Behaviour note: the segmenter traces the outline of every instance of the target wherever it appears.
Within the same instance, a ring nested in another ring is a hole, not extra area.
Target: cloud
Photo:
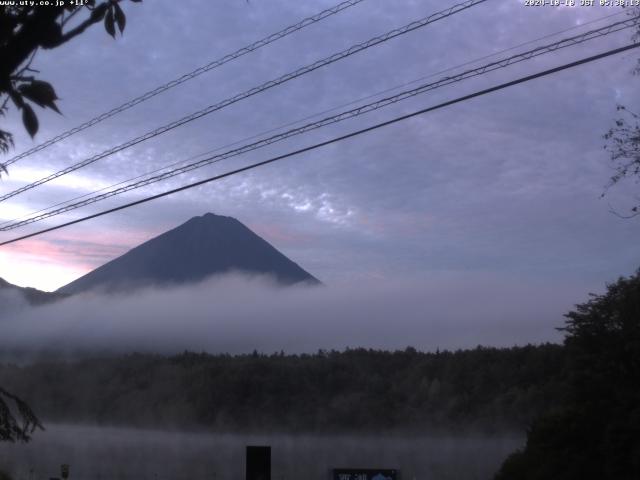
[[[28,310],[31,308],[22,294],[19,290],[10,288],[0,289],[0,304],[3,310],[2,317],[10,317],[16,315],[20,315],[24,310]]]
[[[543,286],[504,277],[487,278],[472,275],[442,274],[430,280],[372,281],[322,287],[278,287],[267,278],[232,275],[211,278],[196,285],[138,291],[129,295],[114,296],[95,293],[78,295],[51,305],[31,308],[18,304],[3,309],[0,319],[3,334],[0,340],[0,349],[6,351],[70,353],[79,351],[87,353],[138,351],[172,353],[188,350],[215,352],[246,353],[255,350],[270,353],[282,350],[289,353],[312,352],[322,349],[343,349],[349,347],[400,349],[410,345],[423,350],[470,348],[478,345],[503,346],[561,340],[554,328],[563,324],[562,316],[572,305],[566,301],[567,296],[582,302],[584,295],[565,285],[550,282]]]
[[[59,257],[41,261],[42,274],[19,279],[22,284],[52,289],[107,260],[105,251],[121,252],[158,233],[208,211],[233,216],[264,233],[265,238],[321,278],[330,280],[350,276],[395,275],[400,271],[418,275],[440,268],[466,270],[571,278],[578,283],[587,276],[596,286],[615,276],[632,272],[640,261],[633,239],[640,233],[640,222],[620,222],[598,198],[611,175],[601,136],[613,123],[616,102],[632,105],[640,99],[635,78],[630,75],[638,54],[631,52],[448,108],[286,161],[69,228],[69,235],[83,239],[100,237],[105,249],[81,247],[78,255],[65,257],[69,273],[63,277],[49,268]],[[49,183],[5,203],[5,219],[83,194],[85,188],[117,182],[438,71],[613,13],[612,8],[527,8],[521,1],[499,0],[488,2],[261,94],[87,167],[73,176]],[[56,88],[64,116],[43,112],[38,143],[167,81],[338,2],[331,0],[312,2],[224,2],[213,5],[207,0],[192,0],[188,6],[171,0],[158,0],[152,4],[126,4],[127,31],[114,42],[101,28],[93,28],[72,44],[37,55],[35,66]],[[5,187],[12,190],[37,171],[54,171],[292,70],[445,7],[441,2],[370,0],[183,85],[11,166]],[[261,160],[507,80],[629,42],[629,30],[571,48],[418,97],[385,110],[327,128],[70,214],[64,220],[86,215],[218,173],[250,161]],[[17,278],[29,252],[11,250],[12,260],[0,264],[0,277]],[[17,153],[33,145],[15,112],[7,117],[7,128],[16,133]],[[623,212],[637,185],[611,191],[606,199]],[[518,51],[577,33],[572,31],[522,48]],[[2,240],[35,230],[31,229],[2,233]],[[583,31],[623,18],[623,14],[579,30]],[[57,225],[59,217],[36,227]]]

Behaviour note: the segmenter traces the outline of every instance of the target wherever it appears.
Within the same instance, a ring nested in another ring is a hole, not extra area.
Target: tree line
[[[148,427],[175,427],[227,431],[273,429],[284,431],[357,431],[399,429],[422,431],[426,428],[482,430],[486,432],[525,428],[535,417],[551,408],[565,395],[566,355],[562,345],[548,344],[509,348],[492,348],[424,353],[411,348],[394,352],[352,348],[345,351],[320,351],[314,354],[290,355],[283,354],[216,355],[188,352],[172,356],[133,354],[115,357],[87,358],[69,362],[43,361],[24,366],[0,364],[0,383],[17,392],[36,409],[43,422],[83,422]]]

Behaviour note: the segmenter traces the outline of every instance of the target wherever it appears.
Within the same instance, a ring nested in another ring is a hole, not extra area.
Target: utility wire
[[[7,224],[14,223],[40,213],[99,193],[162,171],[181,164],[186,164],[197,158],[243,143],[300,123],[340,109],[399,89],[454,70],[491,58],[527,45],[531,44],[591,25],[616,16],[627,14],[624,10],[607,15],[545,35],[481,57],[470,60],[465,62],[418,78],[365,96],[298,119],[263,131],[259,133],[213,148],[191,157],[167,164],[161,167],[84,194],[73,197],[69,199],[9,220],[0,222],[0,227]]]
[[[4,246],[13,243],[95,218],[122,210],[205,184],[276,162],[294,156],[373,131],[408,119],[417,116],[497,91],[565,70],[639,47],[640,43],[634,43],[629,45],[610,50],[602,53],[523,77],[444,102],[434,106],[423,109],[340,136],[278,156],[189,184],[158,194],[90,215],[81,218],[2,242],[0,246]]]
[[[626,28],[634,27],[640,24],[640,16],[630,19],[618,22],[546,45],[518,54],[483,65],[474,69],[467,70],[456,75],[446,77],[371,103],[277,134],[223,153],[211,156],[198,161],[118,188],[68,205],[33,216],[27,219],[0,226],[0,231],[7,231],[95,203],[99,201],[179,175],[233,157],[243,154],[316,129],[362,115],[444,86],[481,75],[564,48],[575,45],[616,32]]]
[[[376,97],[448,72],[454,71],[465,66],[471,65],[516,49],[525,46],[597,23],[607,19],[629,13],[623,10],[613,13],[536,38],[456,65],[437,71],[402,84],[397,85],[321,111],[278,126],[270,128],[261,132],[205,151],[191,157],[167,164],[161,167],[87,193],[82,194],[12,219],[0,222],[0,227],[7,224],[14,223],[40,213],[99,193],[162,171],[181,164],[186,164],[196,159],[213,153],[280,130],[340,109]]]
[[[307,18],[235,51],[183,75],[118,106],[107,112],[97,116],[40,144],[4,162],[5,167],[10,165],[22,159],[103,121],[115,115],[127,110],[162,93],[209,71],[272,43],[308,26],[321,21],[365,0],[347,0]]]
[[[306,74],[325,66],[397,37],[458,13],[478,4],[483,3],[488,0],[468,0],[410,23],[406,25],[370,39],[365,42],[351,46],[347,49],[320,60],[239,94],[186,116],[178,120],[163,126],[96,155],[6,194],[0,196],[0,202],[55,179],[91,164],[101,159],[157,136],[242,100]]]
[[[593,20],[542,36],[496,52],[426,75],[405,83],[388,88],[330,108],[269,129],[261,132],[206,151],[188,158],[173,162],[164,166],[121,181],[91,192],[86,193],[21,216],[13,219],[0,222],[0,227],[7,224],[14,223],[45,211],[97,194],[101,192],[142,178],[181,164],[186,164],[196,159],[213,153],[280,130],[340,109],[399,89],[454,70],[491,58],[527,45],[531,44],[600,22],[607,19],[627,13],[623,10],[615,13],[600,17]]]

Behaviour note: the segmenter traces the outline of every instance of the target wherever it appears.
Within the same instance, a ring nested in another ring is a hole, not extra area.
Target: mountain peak
[[[183,224],[181,226],[196,224],[209,224],[222,225],[228,223],[236,223],[242,225],[238,220],[232,217],[228,216],[219,215],[209,212],[208,212],[200,216],[195,216],[193,217]]]
[[[206,213],[200,216],[196,216],[189,220],[215,221],[220,220],[228,220],[237,221],[235,218],[227,216],[219,215],[209,212]]]
[[[242,272],[252,274],[271,275],[280,283],[286,285],[302,282],[318,285],[318,280],[285,256],[235,218],[209,213],[192,218],[181,225],[146,242],[58,290],[64,293],[75,293],[95,289],[110,291],[128,290],[149,285],[183,284],[197,282],[211,275],[233,272]]]

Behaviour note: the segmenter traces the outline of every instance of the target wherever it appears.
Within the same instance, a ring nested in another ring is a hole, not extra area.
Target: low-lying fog
[[[563,325],[562,314],[587,295],[579,289],[572,291],[550,284],[527,285],[511,280],[478,278],[440,277],[430,282],[376,282],[316,287],[277,287],[265,278],[249,278],[235,275],[211,278],[197,285],[169,288],[145,289],[126,295],[82,294],[42,307],[29,307],[13,293],[2,293],[0,350],[53,351],[149,351],[165,353],[179,352],[183,350],[238,353],[257,351],[268,353],[283,350],[287,353],[314,352],[320,349],[343,349],[350,346],[382,349],[402,349],[409,345],[424,350],[468,348],[479,345],[503,346],[561,340],[554,327]]]
[[[95,480],[100,479],[173,480],[182,478],[191,480],[244,479],[245,445],[270,445],[272,449],[272,479],[277,480],[294,479],[329,480],[330,468],[387,468],[400,469],[403,480],[467,480],[491,478],[507,455],[522,445],[523,436],[476,437],[472,436],[431,436],[407,437],[382,435],[378,436],[246,435],[203,434],[73,426],[49,425],[46,432],[37,432],[32,442],[26,445],[0,443],[0,461],[14,476],[15,480],[34,480],[60,476],[60,464],[70,464],[70,480]]]
[[[54,353],[126,353],[134,351],[173,353],[182,350],[239,353],[257,351],[295,353],[351,347],[403,350],[408,344],[422,350],[467,348],[478,345],[503,346],[561,340],[555,328],[563,323],[562,315],[586,294],[580,288],[573,291],[550,284],[531,286],[508,280],[450,277],[429,281],[376,282],[316,287],[278,287],[265,278],[250,278],[236,275],[209,279],[197,285],[168,288],[150,288],[123,295],[96,293],[79,295],[42,307],[31,307],[12,292],[0,292],[0,360],[39,358]],[[0,465],[12,471],[16,480],[34,480],[59,476],[60,463],[71,464],[71,479],[223,479],[244,478],[244,446],[252,444],[267,444],[273,447],[273,480],[292,478],[327,479],[330,467],[371,467],[400,469],[404,480],[484,479],[492,476],[506,456],[522,445],[524,433],[491,437],[460,435],[391,436],[382,431],[379,436],[262,435],[256,436],[151,431],[47,424],[47,432],[36,432],[33,442],[26,445],[0,444]]]

